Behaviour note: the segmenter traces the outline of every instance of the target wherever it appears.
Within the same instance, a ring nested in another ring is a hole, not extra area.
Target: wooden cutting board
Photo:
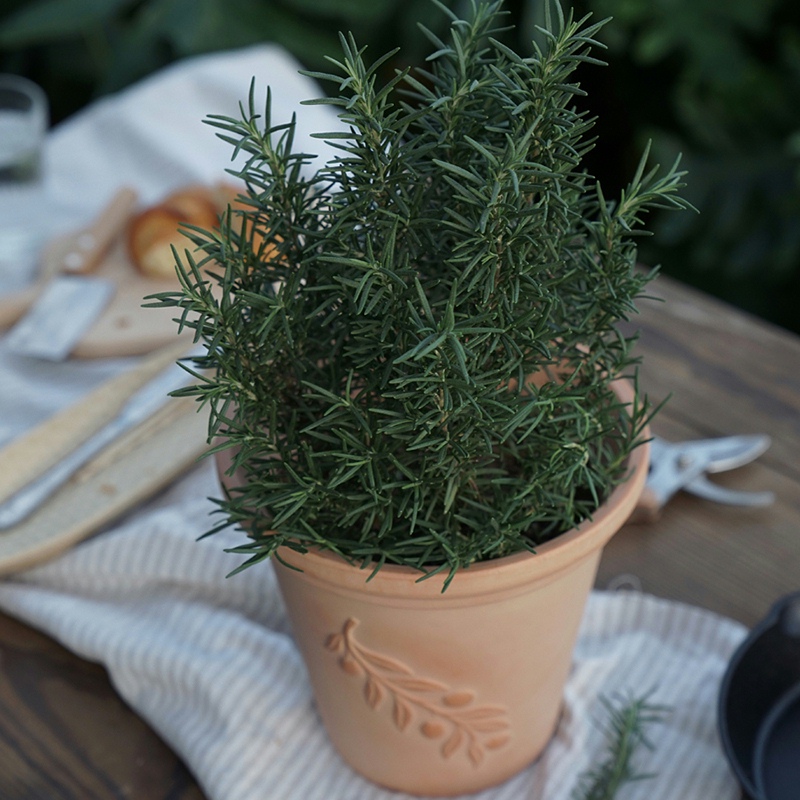
[[[153,417],[119,438],[80,470],[36,512],[18,525],[0,532],[0,575],[25,569],[54,557],[90,536],[131,508],[164,488],[192,466],[208,448],[206,441],[208,418],[192,398],[170,398]],[[96,389],[75,405],[61,412],[0,450],[0,464],[14,466],[0,471],[0,500],[7,498],[62,457],[76,445],[115,416],[132,393],[183,353],[184,345],[173,344],[150,356],[135,369],[122,374]]]
[[[176,309],[143,308],[144,297],[159,292],[178,290],[179,280],[155,280],[146,278],[135,267],[129,258],[126,242],[127,223],[135,212],[135,206],[130,198],[118,197],[111,201],[128,201],[122,207],[127,216],[116,220],[115,231],[91,275],[111,280],[115,287],[115,293],[108,306],[71,352],[71,357],[86,358],[109,357],[145,354],[175,341],[178,334],[178,326],[174,319],[178,314]],[[41,257],[42,267],[39,281],[22,291],[0,296],[0,330],[9,328],[26,313],[57,269],[61,257],[76,238],[76,234],[71,233],[56,238],[46,246]],[[191,331],[186,330],[180,335],[191,337]],[[191,243],[186,239],[186,246],[191,249]]]

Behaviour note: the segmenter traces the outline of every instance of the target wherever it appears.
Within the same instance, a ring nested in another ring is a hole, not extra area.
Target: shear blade
[[[708,450],[708,459],[704,470],[713,473],[723,472],[737,468],[753,461],[765,452],[769,447],[772,441],[768,435],[741,435],[726,437],[705,443],[695,443],[699,444],[705,444]]]
[[[774,494],[768,491],[758,492],[752,492],[729,489],[714,483],[707,479],[703,474],[684,485],[684,490],[699,497],[722,504],[751,507],[762,507],[772,504],[775,498]]]

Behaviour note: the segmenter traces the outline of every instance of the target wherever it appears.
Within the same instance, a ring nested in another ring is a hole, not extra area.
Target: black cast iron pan
[[[800,591],[782,598],[775,604],[765,619],[754,628],[732,657],[721,686],[718,709],[718,722],[723,748],[748,800],[800,800]]]

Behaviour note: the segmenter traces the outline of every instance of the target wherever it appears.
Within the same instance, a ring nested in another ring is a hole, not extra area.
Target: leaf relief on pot
[[[349,675],[362,678],[364,699],[370,708],[376,711],[390,702],[392,722],[401,731],[418,730],[423,737],[439,743],[441,755],[447,759],[461,749],[475,767],[482,762],[487,750],[501,749],[509,742],[511,734],[506,709],[497,705],[475,704],[475,692],[465,689],[454,689],[437,680],[416,675],[410,667],[398,660],[365,647],[356,640],[354,633],[360,621],[354,618],[348,618],[341,631],[328,636],[325,645],[327,649],[339,655],[339,665]]]

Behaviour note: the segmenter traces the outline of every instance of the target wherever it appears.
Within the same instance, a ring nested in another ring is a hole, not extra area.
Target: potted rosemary
[[[242,527],[244,567],[272,559],[329,736],[347,761],[363,774],[391,788],[432,795],[469,792],[501,781],[536,758],[556,724],[574,640],[602,547],[631,511],[646,477],[648,404],[632,391],[632,341],[616,331],[651,276],[635,270],[636,238],[648,207],[679,207],[680,172],[638,169],[620,200],[611,203],[581,165],[592,141],[592,121],[577,106],[582,94],[572,72],[590,56],[599,25],[554,14],[532,56],[521,57],[501,43],[501,2],[475,2],[465,20],[442,7],[452,20],[447,42],[424,30],[435,50],[425,70],[404,71],[380,85],[379,69],[392,54],[369,65],[352,37],[342,37],[343,53],[332,74],[312,74],[339,92],[318,102],[333,105],[350,132],[320,133],[339,153],[324,165],[293,149],[293,125],[258,113],[252,95],[240,119],[210,117],[221,136],[248,159],[238,174],[248,189],[215,231],[190,233],[196,250],[179,260],[181,290],[157,296],[207,345],[197,385],[183,391],[210,407],[210,436],[223,468],[222,524]]]

